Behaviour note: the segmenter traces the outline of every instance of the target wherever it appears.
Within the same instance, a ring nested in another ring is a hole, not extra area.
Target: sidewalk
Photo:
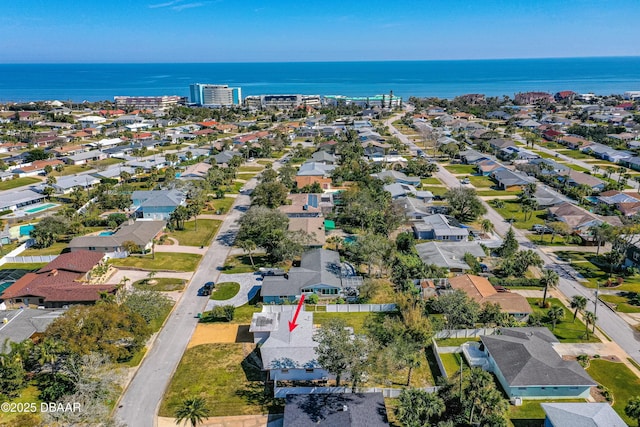
[[[207,427],[277,427],[282,426],[283,419],[281,415],[245,415],[243,416],[211,417],[206,419],[198,426]],[[175,427],[176,423],[174,418],[158,417],[156,427]]]

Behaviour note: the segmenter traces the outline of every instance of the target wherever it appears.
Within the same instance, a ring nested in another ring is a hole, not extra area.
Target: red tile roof
[[[213,120],[209,121],[205,121],[198,123],[200,125],[204,127],[213,127],[217,125],[218,123],[217,121]]]
[[[83,274],[88,272],[104,258],[104,253],[85,250],[81,250],[62,254],[45,266],[38,270],[39,273],[55,270],[65,270]]]

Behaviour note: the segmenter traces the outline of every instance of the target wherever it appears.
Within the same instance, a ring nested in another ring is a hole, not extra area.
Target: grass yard
[[[158,278],[154,277],[153,279],[145,279],[134,282],[132,286],[137,289],[142,290],[152,290],[164,292],[176,291],[180,291],[184,289],[185,281],[184,279],[174,278]],[[155,281],[155,284],[147,283],[150,281]]]
[[[444,185],[439,179],[433,176],[432,177],[422,178],[421,181],[422,185]]]
[[[567,149],[559,149],[557,150],[556,150],[559,154],[564,155],[571,158],[580,160],[581,159],[589,159],[594,157],[577,150]]]
[[[525,220],[525,215],[520,204],[515,200],[504,200],[504,208],[497,208],[491,204],[490,205],[506,220],[513,218],[515,220],[513,224],[515,227],[525,230],[530,230],[534,224],[545,224],[543,219],[546,215],[546,210],[541,210],[533,211],[528,214],[528,219]]]
[[[223,282],[215,285],[214,289],[209,299],[220,301],[230,299],[237,295],[240,289],[240,284],[236,282]]]
[[[540,404],[543,403],[550,403],[555,402],[550,400],[544,400],[530,401],[524,400],[521,406],[509,405],[509,425],[515,427],[539,427],[544,425],[545,414]],[[561,399],[563,403],[579,402],[582,403],[586,400],[575,399]]]
[[[125,160],[124,159],[114,158],[106,158],[108,159],[99,160],[91,163],[90,166],[95,167],[106,167],[125,162]]]
[[[7,270],[14,269],[34,271],[39,269],[48,264],[49,263],[6,263],[0,266],[0,270]]]
[[[258,175],[258,173],[238,173],[236,176],[237,179],[241,180],[248,181]]]
[[[19,255],[22,256],[32,256],[53,255],[58,255],[62,253],[64,249],[66,249],[68,245],[68,242],[57,242],[49,247],[40,249],[32,248],[26,250]]]
[[[573,320],[573,312],[562,304],[557,298],[547,298],[547,301],[553,306],[559,306],[563,307],[565,314],[564,319],[556,324],[555,330],[552,330],[552,323],[548,320],[546,315],[549,309],[542,309],[538,304],[542,298],[526,298],[534,312],[543,314],[543,325],[549,328],[551,331],[561,343],[584,342],[599,342],[601,341],[590,332],[589,340],[585,340],[585,324],[579,319]],[[592,327],[590,324],[590,331]]]
[[[468,338],[455,338],[437,339],[436,342],[439,347],[457,346],[461,346],[463,344],[467,342],[479,342],[480,340],[479,338],[475,337],[470,337]]]
[[[507,192],[502,190],[480,190],[475,192],[477,195],[483,197],[494,197],[498,196],[499,197],[510,196],[514,199],[516,199],[518,195],[511,192]]]
[[[201,219],[197,221],[197,231],[195,221],[186,221],[184,230],[175,230],[168,233],[168,236],[177,239],[180,245],[185,246],[208,246],[220,227],[222,221],[209,219]]]
[[[468,366],[466,362],[463,358],[462,353],[445,353],[439,355],[443,363],[445,369],[449,377],[451,377],[458,373],[462,362],[464,365],[464,369],[468,369]]]
[[[615,310],[624,313],[640,313],[640,306],[630,304],[628,298],[624,296],[618,295],[600,295],[600,299],[606,302],[615,306]]]
[[[475,166],[473,165],[459,165],[455,164],[457,165],[447,165],[443,167],[453,174],[463,174],[470,175],[475,173]]]
[[[533,233],[526,234],[527,238],[538,245],[547,246],[566,246],[567,244],[563,236],[557,235],[554,237],[553,242],[551,242],[552,236],[551,234],[545,234],[541,235]]]
[[[132,256],[122,259],[111,259],[111,264],[117,267],[130,267],[150,270],[187,271],[185,272],[195,271],[198,264],[201,259],[201,255],[185,253],[156,253],[153,260],[152,255],[136,256]]]
[[[231,185],[227,185],[220,187],[226,191],[226,193],[233,194],[239,194],[241,189],[245,184],[244,182],[240,182],[236,180]]]
[[[448,188],[444,186],[436,187],[438,186],[423,186],[421,189],[425,191],[429,191],[435,195],[433,196],[443,196],[448,190]]]
[[[470,175],[468,178],[470,182],[474,187],[479,188],[489,188],[495,185],[495,183],[489,178],[485,176]]]
[[[235,198],[228,197],[224,197],[219,199],[214,199],[208,202],[207,201],[207,205],[206,210],[214,213],[219,210],[223,213],[228,213],[235,200]]]
[[[92,167],[87,164],[82,164],[84,165],[65,165],[62,171],[58,172],[54,170],[51,174],[51,175],[56,176],[64,176],[81,173],[81,172],[86,171],[92,169]]]
[[[582,275],[588,282],[581,282],[582,285],[591,288],[596,288],[598,284],[602,285],[605,284],[609,277],[609,272],[604,270],[592,262],[595,260],[595,254],[575,251],[560,251],[555,254],[561,259],[571,261],[572,268]],[[640,275],[636,275],[629,277],[625,277],[622,285],[610,288],[619,291],[640,292]],[[617,276],[614,274],[611,279],[615,281]]]
[[[39,413],[40,406],[39,391],[35,384],[33,384],[28,386],[20,392],[20,396],[13,399],[7,400],[7,402],[14,403],[35,403],[38,410],[34,413],[26,413],[6,411],[0,412],[0,426],[31,426],[40,425],[41,420],[40,411]]]
[[[32,177],[22,177],[20,178],[7,180],[5,181],[0,181],[0,191],[12,189],[19,187],[33,184],[42,182],[40,179]]]
[[[345,321],[348,326],[353,327],[355,333],[364,333],[364,324],[369,316],[375,316],[376,314],[367,312],[347,313],[337,313],[315,312],[313,316],[314,324],[323,325],[333,319],[341,319]],[[394,315],[392,314],[382,313],[379,315]]]
[[[624,408],[630,398],[637,395],[640,388],[640,379],[628,368],[624,364],[597,359],[591,359],[587,371],[594,380],[606,387],[613,393],[614,401],[613,409],[630,425],[635,425],[637,421],[629,419],[624,412]]]
[[[177,406],[187,397],[203,397],[206,401],[206,406],[210,411],[210,416],[255,415],[269,413],[283,413],[283,402],[275,399],[264,385],[265,373],[261,372],[260,358],[254,344],[203,344],[186,350],[165,394],[159,410],[159,415],[165,417],[173,417]]]
[[[574,164],[569,162],[566,162],[565,165],[576,171],[581,172],[587,172],[591,170]]]
[[[269,160],[264,159],[260,160],[257,160],[256,164],[257,163],[265,166],[269,164],[273,164],[273,160]]]
[[[237,170],[237,172],[241,173],[246,172],[262,172],[265,168],[262,166],[240,166]]]
[[[255,267],[252,266],[250,258],[248,255],[240,255],[230,256],[226,259],[221,271],[227,274],[231,274],[255,272],[261,267],[282,267],[282,265],[277,265],[275,266],[268,262],[267,255],[263,254],[254,254],[253,259]]]

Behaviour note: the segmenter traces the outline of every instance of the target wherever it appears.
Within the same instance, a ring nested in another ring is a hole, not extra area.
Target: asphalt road
[[[237,221],[250,205],[249,193],[256,186],[256,177],[245,183],[243,194],[238,195],[231,210],[223,222],[215,240],[209,247],[192,279],[185,289],[184,293],[166,322],[121,399],[115,413],[116,419],[130,427],[151,427],[155,425],[157,412],[164,393],[193,333],[198,322],[197,314],[204,311],[209,298],[197,296],[197,290],[207,281],[217,281],[220,272],[218,268],[222,266],[231,248],[238,230]],[[274,169],[280,168],[280,162],[274,162]]]
[[[543,260],[545,269],[552,269],[558,273],[560,277],[558,289],[569,300],[575,295],[582,295],[590,301],[587,310],[596,311],[597,319],[596,323],[598,327],[632,357],[636,362],[640,363],[640,333],[636,332],[633,328],[612,310],[600,302],[595,306],[595,297],[594,290],[582,286],[576,279],[579,275],[570,266],[557,259],[555,255],[549,255],[540,250],[535,243],[528,239],[521,230],[514,228],[514,232],[521,248],[535,250]],[[493,223],[495,232],[503,237],[510,228],[509,223],[489,205],[483,201],[483,203],[487,209],[487,214],[483,216]],[[436,175],[447,187],[452,188],[461,186],[459,179],[441,166]],[[413,150],[418,149],[415,145],[393,127],[392,122],[401,116],[396,116],[384,123],[390,127],[390,131]],[[574,163],[582,166],[580,162],[573,159],[569,159]],[[553,151],[540,147],[542,151],[551,152]],[[536,185],[543,185],[541,182]]]

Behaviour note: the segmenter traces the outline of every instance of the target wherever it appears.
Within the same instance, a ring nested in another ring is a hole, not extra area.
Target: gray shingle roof
[[[30,337],[37,332],[44,332],[48,325],[54,321],[58,317],[64,313],[64,311],[46,311],[26,308],[19,310],[0,311],[0,318],[6,318],[10,321],[4,325],[0,325],[0,347],[6,339],[12,342],[20,342]]]
[[[389,426],[384,399],[382,393],[354,393],[344,394],[322,394],[288,395],[286,399],[283,427],[313,427],[317,426],[336,427],[376,427]],[[345,405],[347,410],[344,410]]]
[[[185,194],[177,190],[156,190],[152,191],[134,191],[131,198],[135,201],[142,201],[139,205],[141,207],[161,207],[172,206],[176,207],[182,203],[185,199]]]
[[[416,249],[420,258],[427,264],[433,264],[443,268],[468,270],[470,267],[464,261],[464,257],[465,253],[470,253],[477,257],[487,256],[478,242],[469,242],[459,241],[457,242],[429,242],[416,245]]]
[[[322,163],[314,162],[307,162],[302,164],[296,176],[327,176],[335,169],[335,165],[326,165]]]
[[[501,335],[481,336],[482,342],[494,359],[504,378],[511,387],[544,386],[596,386],[595,382],[576,361],[566,361],[554,350],[551,344],[558,341],[547,328],[500,328]]]
[[[612,408],[608,403],[542,403],[541,405],[546,414],[551,427],[628,427],[624,421]]]

